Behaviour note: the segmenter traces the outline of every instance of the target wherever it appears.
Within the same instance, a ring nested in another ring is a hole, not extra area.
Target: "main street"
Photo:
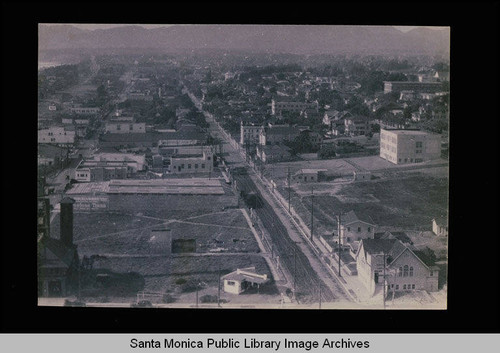
[[[322,301],[329,302],[351,300],[342,287],[318,258],[315,252],[310,249],[308,244],[301,236],[298,230],[288,217],[284,215],[268,193],[260,178],[248,167],[248,174],[234,176],[238,188],[247,193],[254,193],[260,200],[260,207],[255,207],[255,212],[269,234],[273,244],[273,250],[279,257],[280,265],[284,267],[290,276],[289,286],[296,291],[298,297],[306,296],[318,301],[320,292]],[[195,105],[204,115],[210,126],[209,130],[212,136],[220,138],[223,142],[224,159],[229,166],[246,166],[246,161],[241,152],[232,145],[227,134],[218,125],[211,114],[202,110],[201,102],[184,87],[184,92],[188,94]]]

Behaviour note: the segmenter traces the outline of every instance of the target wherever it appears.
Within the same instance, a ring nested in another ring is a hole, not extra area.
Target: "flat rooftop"
[[[109,181],[102,181],[104,182],[99,182],[79,183],[73,184],[73,187],[66,192],[67,195],[84,194],[103,193],[107,193],[109,190]]]
[[[160,186],[172,186],[195,187],[211,187],[220,186],[220,181],[216,179],[200,178],[175,178],[170,179],[152,179],[148,180],[136,179],[130,179],[110,180],[110,186]]]
[[[142,180],[124,179],[101,182],[79,183],[74,185],[72,189],[68,190],[67,195],[76,195],[108,194],[175,194],[179,195],[183,194],[200,195],[223,195],[224,191],[220,181],[216,179],[191,178],[187,179],[162,179]]]
[[[199,178],[191,178],[187,179],[163,179],[141,180],[111,180],[109,186],[108,194],[178,194],[219,195],[223,195],[224,191],[219,180]]]
[[[305,168],[307,169],[301,169],[300,172],[309,174],[310,173],[315,173],[320,172],[327,171],[327,169],[311,169]]]
[[[393,130],[389,129],[382,129],[385,131],[400,135],[434,135],[432,134],[424,131],[416,130],[407,130],[403,129],[397,130],[398,129]]]

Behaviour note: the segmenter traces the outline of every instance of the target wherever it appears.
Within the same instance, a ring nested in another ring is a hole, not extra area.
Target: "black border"
[[[329,5],[312,2],[296,3],[182,3],[177,5],[154,3],[2,3],[2,157],[3,163],[2,184],[1,305],[1,331],[13,333],[190,333],[300,332],[308,333],[500,333],[500,320],[498,300],[498,228],[495,223],[498,213],[498,154],[498,24],[499,2],[467,3],[367,3],[353,2]],[[37,22],[52,23],[187,23],[318,24],[426,25],[451,26],[451,79],[450,230],[449,306],[447,311],[372,311],[238,310],[178,309],[172,310],[71,308],[36,307],[36,284],[35,243],[32,239],[34,224],[28,221],[36,191],[33,180],[36,170],[34,154],[36,127],[31,121],[36,112],[36,93]]]

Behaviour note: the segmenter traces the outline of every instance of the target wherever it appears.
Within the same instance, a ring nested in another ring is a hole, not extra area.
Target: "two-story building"
[[[350,211],[346,213],[341,215],[340,220],[340,243],[343,245],[349,245],[354,242],[358,242],[364,239],[374,239],[375,230],[376,226],[369,216],[363,216],[361,219],[354,211]]]
[[[430,133],[417,130],[385,129],[381,129],[380,138],[380,157],[395,164],[400,164],[419,163],[440,158],[441,154],[441,139],[440,135]]]
[[[74,173],[74,179],[80,182],[91,182],[106,181],[114,179],[125,179],[140,171],[145,170],[146,164],[145,155],[141,155],[122,153],[100,153],[88,158],[82,160],[75,170]]]
[[[270,163],[283,162],[291,160],[292,156],[289,147],[282,145],[257,145],[256,152],[256,157],[264,163]]]
[[[105,129],[106,133],[120,134],[127,133],[146,133],[146,124],[144,123],[127,122],[121,121],[110,121],[105,123]]]
[[[55,126],[51,126],[51,127],[39,129],[38,132],[38,143],[43,143],[63,145],[70,145],[74,144],[76,136],[75,130],[73,127]]]
[[[434,265],[423,253],[411,248],[397,239],[363,239],[360,245],[355,258],[358,277],[371,294],[375,294],[377,290],[386,286],[386,293],[404,291],[423,290],[431,292],[438,290],[438,282],[439,268]]]
[[[200,173],[213,172],[213,162],[214,154],[211,146],[196,146],[199,148],[194,148],[188,149],[179,147],[178,152],[170,157],[170,172],[173,174]]]
[[[260,132],[259,137],[259,145],[281,145],[285,140],[289,141],[293,141],[299,135],[301,131],[298,127],[294,126],[284,125],[275,125],[266,127]]]
[[[240,127],[240,143],[243,147],[247,144],[254,145],[259,143],[259,136],[264,129],[265,128],[261,125],[253,124],[249,123],[245,123],[241,120]]]
[[[369,133],[371,129],[370,120],[366,117],[359,116],[355,117],[349,117],[344,120],[345,130],[345,135],[352,136],[356,136],[365,135]]]

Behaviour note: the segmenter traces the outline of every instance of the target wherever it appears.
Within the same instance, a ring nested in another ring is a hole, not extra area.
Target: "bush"
[[[163,303],[172,303],[176,301],[176,298],[169,294],[164,294],[162,300]]]
[[[182,278],[177,279],[175,282],[177,285],[181,285],[186,283],[187,282],[186,279]]]
[[[200,302],[203,303],[217,303],[217,296],[215,295],[204,295],[200,297]]]

